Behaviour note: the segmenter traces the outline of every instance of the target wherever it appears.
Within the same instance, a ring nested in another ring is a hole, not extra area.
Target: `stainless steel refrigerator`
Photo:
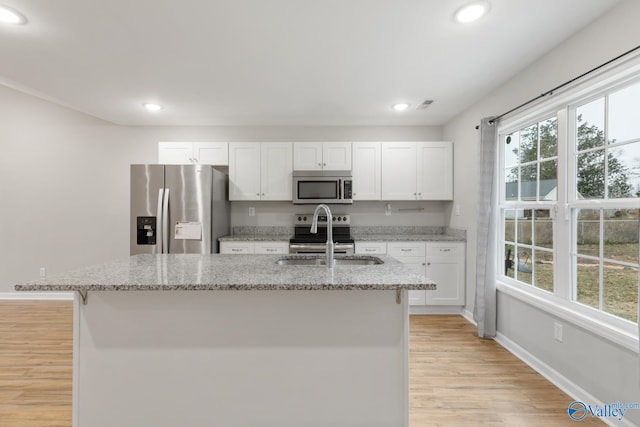
[[[130,170],[131,190],[130,255],[149,253],[153,254],[170,253],[218,253],[218,237],[230,234],[230,209],[228,199],[228,178],[226,174],[208,165],[132,165]]]

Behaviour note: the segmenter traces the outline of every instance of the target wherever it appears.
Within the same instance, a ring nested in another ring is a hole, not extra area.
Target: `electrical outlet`
[[[39,272],[41,278],[45,278],[46,276],[46,268],[44,267],[40,267]]]
[[[461,215],[461,211],[460,206],[461,205],[457,204],[455,206],[455,214],[456,216],[460,216]]]
[[[250,217],[254,217],[255,215],[255,207],[249,207],[249,215]]]
[[[559,342],[563,342],[563,327],[562,323],[554,322],[554,339]]]
[[[391,204],[386,204],[385,209],[385,214],[386,216],[390,216],[391,214]]]

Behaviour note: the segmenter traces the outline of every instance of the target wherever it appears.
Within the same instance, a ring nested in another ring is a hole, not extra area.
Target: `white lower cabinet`
[[[220,254],[287,254],[289,250],[289,241],[224,241],[220,243]]]
[[[423,274],[437,283],[437,289],[433,291],[409,291],[409,304],[416,306],[465,306],[465,276],[464,272],[465,260],[465,244],[461,242],[418,242],[409,241],[405,242],[387,242],[387,253],[405,264],[419,274]]]
[[[465,244],[460,242],[427,242],[426,270],[427,276],[435,281],[438,285],[437,291],[426,291],[426,305],[435,305],[458,306],[465,305]]]
[[[254,253],[259,254],[287,254],[289,251],[289,241],[261,241],[259,242],[255,242],[254,247]]]

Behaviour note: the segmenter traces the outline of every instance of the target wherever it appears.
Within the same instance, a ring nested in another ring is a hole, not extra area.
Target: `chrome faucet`
[[[335,265],[334,256],[334,245],[332,233],[332,229],[333,225],[332,220],[332,214],[328,205],[324,204],[319,204],[314,211],[312,223],[310,233],[317,234],[318,217],[320,210],[323,208],[327,216],[327,233],[326,250],[325,248],[326,256],[326,266],[331,268]]]

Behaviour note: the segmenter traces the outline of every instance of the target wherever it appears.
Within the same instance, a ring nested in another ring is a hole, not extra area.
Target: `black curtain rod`
[[[519,105],[504,113],[492,118],[489,122],[489,124],[493,124],[501,118],[530,104],[540,99],[553,94],[556,91],[588,75],[640,49],[640,45],[639,45],[617,56],[594,68],[555,87],[550,90],[543,93],[538,96],[527,101]],[[475,129],[479,129],[478,125]]]

